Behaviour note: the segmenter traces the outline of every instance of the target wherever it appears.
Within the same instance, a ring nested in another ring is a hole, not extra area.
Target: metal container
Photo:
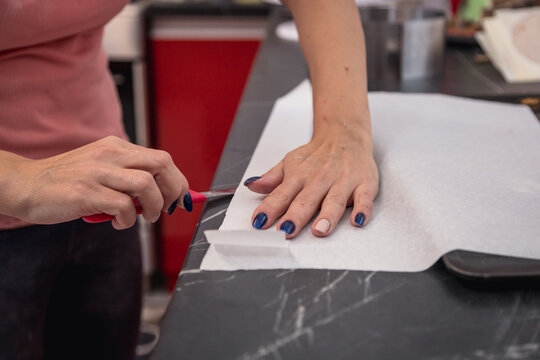
[[[401,81],[426,78],[442,71],[445,40],[445,13],[424,9],[419,5],[419,1],[403,1],[397,3],[378,6],[360,7],[359,9],[365,31],[368,80],[371,89],[382,89],[389,88]]]

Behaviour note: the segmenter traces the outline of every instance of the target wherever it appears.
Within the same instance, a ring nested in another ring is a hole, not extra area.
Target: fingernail
[[[158,213],[156,217],[152,220],[152,224],[153,223],[157,222],[161,215],[161,211],[160,213]]]
[[[189,192],[189,190],[184,197],[183,200],[183,205],[187,212],[192,212],[193,208],[193,205],[191,196]]]
[[[261,213],[257,214],[253,221],[252,226],[256,229],[260,229],[263,227],[267,220],[267,215],[264,213]]]
[[[363,226],[365,219],[365,215],[361,213],[358,213],[355,217],[355,223],[359,226]]]
[[[286,232],[286,234],[290,235],[291,234],[295,231],[295,224],[291,221],[287,220],[280,226],[280,230]]]
[[[321,233],[326,234],[330,228],[330,222],[326,219],[322,219],[318,221],[315,226],[315,230]]]
[[[178,199],[176,199],[170,206],[167,211],[169,216],[172,215],[176,208],[177,207]]]
[[[261,176],[254,176],[249,178],[244,181],[243,185],[246,186],[250,183],[257,180],[261,179]]]

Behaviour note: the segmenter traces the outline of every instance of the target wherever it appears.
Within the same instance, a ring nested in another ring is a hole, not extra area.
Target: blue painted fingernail
[[[253,221],[252,226],[256,229],[260,229],[263,227],[267,220],[267,215],[264,213],[261,213],[257,214]]]
[[[193,205],[191,196],[189,192],[189,190],[184,197],[183,202],[184,208],[185,208],[187,212],[192,212],[193,208]]]
[[[358,213],[355,217],[355,222],[359,227],[363,226],[365,219],[365,215],[361,213]]]
[[[290,235],[291,234],[295,231],[295,224],[291,221],[287,220],[280,226],[280,230],[286,232],[286,234]]]
[[[177,206],[178,200],[178,199],[176,200],[172,203],[168,209],[168,211],[167,211],[169,216],[172,215],[172,214],[175,210]]]
[[[261,176],[254,176],[249,178],[244,181],[243,185],[246,186],[250,183],[257,180],[261,179]]]

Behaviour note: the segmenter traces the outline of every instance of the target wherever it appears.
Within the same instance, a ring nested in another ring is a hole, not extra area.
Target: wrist
[[[324,117],[320,119],[315,118],[312,139],[313,142],[318,142],[353,143],[362,148],[362,150],[367,152],[372,153],[372,135],[369,114],[366,115],[353,117],[345,117],[333,116],[332,118],[328,117]]]

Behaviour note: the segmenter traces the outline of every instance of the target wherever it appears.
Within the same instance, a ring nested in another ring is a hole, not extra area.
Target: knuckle
[[[375,194],[371,191],[367,190],[363,190],[359,192],[358,192],[356,196],[356,199],[361,202],[372,202],[375,196]]]
[[[354,179],[354,177],[355,177],[352,169],[346,166],[344,167],[342,167],[341,170],[340,177],[343,179]]]
[[[347,199],[341,196],[334,194],[328,194],[325,200],[327,203],[328,204],[334,205],[337,206],[344,208],[347,206]]]
[[[109,170],[102,166],[95,166],[87,169],[84,178],[87,179],[86,183],[91,183],[93,182],[89,179],[95,179],[100,183],[102,183],[111,175]]]
[[[265,200],[265,201],[275,203],[289,205],[292,200],[292,195],[284,191],[282,191],[276,190],[269,194]]]
[[[99,144],[101,145],[95,149],[96,156],[100,159],[108,159],[116,157],[120,154],[120,149],[112,143],[108,142],[104,142],[106,143]]]
[[[299,195],[295,200],[295,204],[298,206],[302,208],[307,208],[311,210],[314,209],[318,208],[319,203],[318,199],[310,196]]]
[[[81,201],[88,198],[92,196],[92,194],[96,193],[99,187],[95,184],[91,182],[87,181],[78,181],[72,185],[70,191],[66,192],[63,194],[66,198],[70,200]]]
[[[65,201],[70,204],[81,204],[85,207],[90,208],[93,203],[92,200],[92,196],[89,196],[88,191],[88,187],[84,184],[78,183],[74,183],[69,191],[65,191],[62,195]]]
[[[168,167],[173,164],[173,161],[171,156],[168,152],[161,150],[156,150],[155,157],[156,160],[160,166],[161,167]]]
[[[272,216],[278,216],[282,214],[289,206],[290,202],[284,201],[273,201],[276,200],[271,198],[267,197],[266,197],[260,206],[257,210],[259,212],[261,211],[266,213],[267,215]]]
[[[333,164],[329,162],[324,162],[324,163],[320,165],[319,170],[320,173],[325,175],[326,178],[329,175],[334,175],[335,173],[335,171],[334,164]]]
[[[133,203],[131,199],[129,197],[125,196],[118,200],[117,207],[118,208],[120,213],[122,214],[126,214],[130,213],[133,207]]]
[[[109,146],[113,147],[117,147],[126,141],[118,137],[113,135],[110,135],[102,139],[103,144]]]
[[[149,173],[145,172],[141,172],[141,173],[134,177],[133,180],[134,185],[137,191],[141,191],[145,190],[149,188],[153,185],[154,181],[154,180],[153,176]]]
[[[284,175],[284,180],[290,183],[295,182],[299,182],[305,185],[308,181],[307,180],[310,170],[302,166],[297,166],[292,170],[286,171]]]
[[[304,162],[304,161],[308,160],[304,154],[303,155],[301,151],[298,151],[302,149],[301,148],[292,151],[286,154],[283,159],[283,163],[286,167],[289,166]]]
[[[289,161],[294,158],[295,158],[295,156],[294,151],[291,151],[289,152],[285,155],[283,159],[285,162]]]

